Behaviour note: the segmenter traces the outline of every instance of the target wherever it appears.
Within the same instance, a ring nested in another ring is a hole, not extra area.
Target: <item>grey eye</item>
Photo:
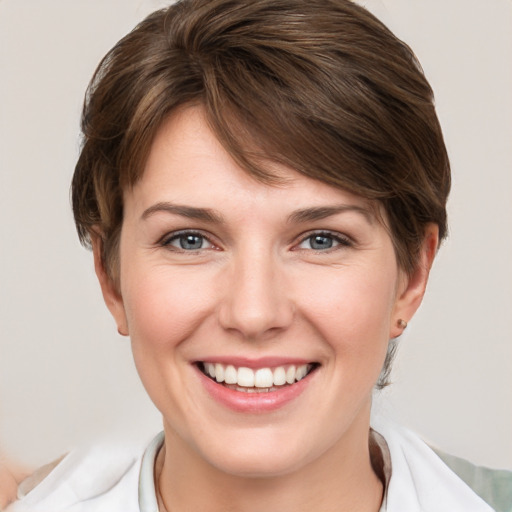
[[[318,232],[309,235],[302,240],[298,246],[299,249],[304,249],[318,251],[326,251],[333,249],[344,247],[349,247],[352,245],[349,239],[343,235],[336,233],[322,232]]]
[[[180,249],[186,251],[195,251],[203,249],[210,248],[211,244],[205,237],[200,234],[196,233],[182,233],[174,236],[167,241],[166,245]]]
[[[309,247],[314,250],[322,250],[329,249],[333,247],[335,242],[332,236],[324,235],[320,234],[316,234],[307,238],[303,243],[309,243]]]
[[[200,249],[203,245],[203,237],[198,235],[184,235],[180,237],[180,246],[182,249],[191,250]]]
[[[196,234],[186,234],[179,237],[179,244],[181,249],[188,250],[197,250],[202,248],[205,239],[201,236]]]

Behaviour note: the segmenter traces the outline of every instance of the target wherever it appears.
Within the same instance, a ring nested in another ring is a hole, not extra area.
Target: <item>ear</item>
[[[439,238],[439,230],[437,224],[432,223],[427,225],[423,241],[418,258],[418,262],[412,274],[407,276],[404,272],[398,287],[397,296],[391,319],[390,334],[390,338],[395,338],[402,334],[403,331],[419,307],[423,299],[431,267],[438,248]]]
[[[125,311],[121,293],[115,283],[106,270],[102,255],[103,249],[103,241],[99,235],[95,235],[91,237],[94,260],[95,271],[99,281],[105,303],[116,323],[119,334],[125,336],[129,336],[128,324]]]

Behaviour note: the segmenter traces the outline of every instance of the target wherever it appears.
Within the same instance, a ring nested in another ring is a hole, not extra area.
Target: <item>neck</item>
[[[253,478],[229,474],[207,463],[173,432],[166,428],[166,444],[156,468],[156,475],[161,499],[167,512],[181,512],[195,510],[206,512],[233,512],[242,510],[246,512],[258,512],[264,509],[286,512],[378,512],[382,500],[383,486],[373,469],[368,446],[369,427],[358,436],[350,433],[315,460],[297,470],[283,475]]]

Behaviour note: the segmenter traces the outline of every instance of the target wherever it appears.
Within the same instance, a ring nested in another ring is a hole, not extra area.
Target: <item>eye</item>
[[[205,249],[210,249],[214,247],[212,243],[202,234],[195,232],[181,232],[179,233],[175,233],[163,240],[162,245],[184,251],[197,251]]]
[[[341,235],[328,232],[320,232],[311,234],[302,240],[297,247],[300,249],[308,249],[318,251],[326,251],[330,249],[333,249],[339,246],[343,246],[347,247],[352,245],[349,239]]]

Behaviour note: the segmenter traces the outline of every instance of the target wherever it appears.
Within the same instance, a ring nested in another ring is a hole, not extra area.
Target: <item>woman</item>
[[[386,383],[393,354],[393,339],[401,335],[420,304],[437,247],[446,234],[445,206],[450,184],[448,159],[432,101],[432,92],[410,50],[363,9],[342,0],[184,1],[148,17],[104,58],[90,86],[83,115],[84,142],[73,180],[73,207],[80,239],[93,248],[95,267],[105,300],[121,334],[131,337],[135,363],[148,394],[163,414],[164,434],[156,438],[140,460],[127,453],[71,454],[55,467],[38,475],[12,510],[292,510],[492,510],[417,438],[393,425],[377,421],[370,430],[371,390]]]

